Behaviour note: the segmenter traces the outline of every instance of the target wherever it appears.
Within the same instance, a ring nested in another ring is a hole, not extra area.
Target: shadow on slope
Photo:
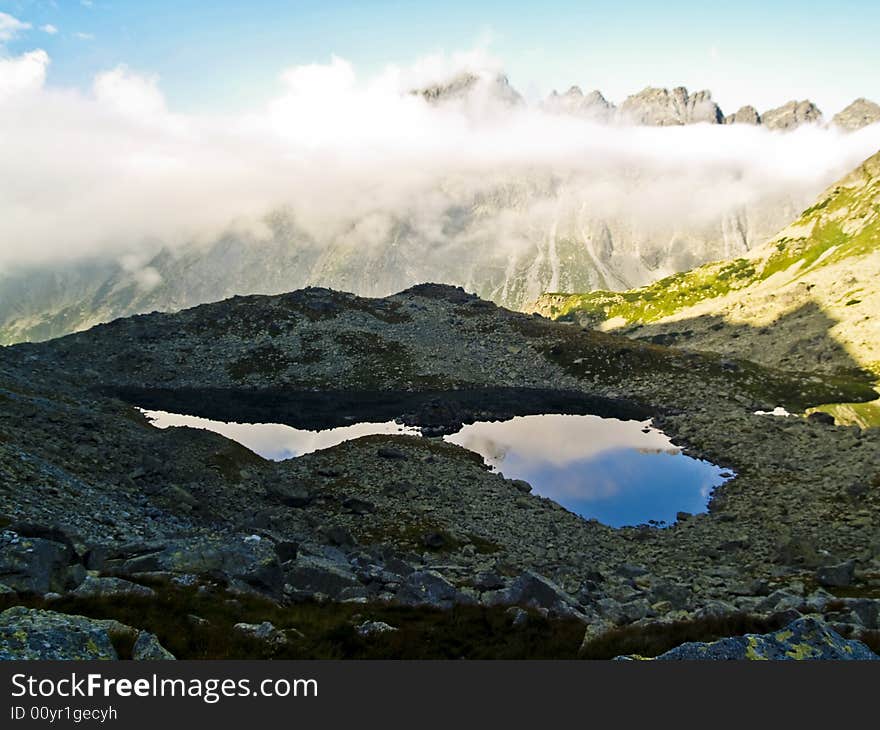
[[[760,326],[732,322],[722,315],[707,315],[659,324],[638,325],[615,332],[640,340],[680,349],[708,351],[748,359],[768,366],[803,372],[822,371],[868,383],[877,379],[866,363],[861,363],[833,336],[832,330],[839,323],[812,300],[782,315],[768,325]]]

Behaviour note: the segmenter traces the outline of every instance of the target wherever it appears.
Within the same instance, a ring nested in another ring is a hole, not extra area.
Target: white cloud
[[[454,69],[456,59],[436,56],[408,69],[394,68],[364,79],[343,58],[284,71],[280,93],[269,105],[228,116],[181,115],[168,107],[156,78],[121,67],[98,74],[89,93],[43,85],[49,58],[43,50],[0,61],[0,139],[16,140],[0,147],[0,240],[17,244],[0,246],[0,265],[100,253],[117,257],[141,249],[145,240],[174,243],[211,238],[234,226],[258,231],[267,212],[285,207],[320,246],[329,241],[368,248],[386,241],[398,220],[441,253],[492,245],[504,267],[504,252],[523,245],[526,236],[542,236],[561,220],[579,237],[583,218],[621,220],[633,228],[653,231],[687,221],[698,227],[757,201],[804,202],[880,147],[880,124],[849,135],[810,126],[784,135],[749,126],[607,127],[526,107],[483,116],[463,106],[437,107],[405,92],[415,78],[431,80]],[[449,232],[449,210],[474,208],[498,195],[509,195],[509,203],[473,217],[473,227],[464,233]],[[143,256],[132,269],[146,288],[157,283]],[[494,62],[481,54],[458,58],[477,71]]]
[[[95,36],[91,33],[83,32],[75,32],[74,37],[80,40],[88,41],[90,40],[94,40]]]
[[[121,114],[144,120],[162,117],[166,111],[164,98],[158,88],[158,76],[146,76],[134,73],[124,66],[119,66],[112,70],[100,73],[95,78],[93,86],[94,96],[99,104],[115,110]]]
[[[0,45],[14,39],[23,32],[31,28],[31,24],[19,20],[13,16],[4,12],[0,12]]]
[[[15,95],[41,90],[45,80],[46,71],[50,61],[48,54],[43,49],[29,52],[17,57],[7,58],[0,58],[0,102]]]
[[[54,35],[58,33],[58,29],[55,25],[51,24],[46,24],[42,26],[41,25],[40,30],[49,35]]]

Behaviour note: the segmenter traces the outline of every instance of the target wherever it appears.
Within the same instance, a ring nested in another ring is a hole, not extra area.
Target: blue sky
[[[360,74],[374,73],[389,63],[407,64],[428,53],[469,49],[482,44],[501,61],[515,86],[531,96],[576,83],[585,88],[599,87],[614,101],[649,84],[711,88],[726,111],[750,101],[762,108],[795,97],[810,97],[832,113],[858,95],[880,100],[880,4],[874,0],[846,0],[837,3],[739,1],[735,3],[667,2],[476,1],[412,2],[365,0],[282,2],[275,0],[253,0],[249,2],[152,0],[148,3],[119,0],[0,0],[0,10],[31,26],[4,43],[7,56],[42,47],[52,56],[49,84],[88,86],[95,73],[123,63],[138,71],[158,74],[171,107],[183,110],[220,110],[264,101],[278,91],[278,73],[287,66],[328,61],[332,53],[351,61]],[[39,29],[48,23],[58,30],[52,35]]]

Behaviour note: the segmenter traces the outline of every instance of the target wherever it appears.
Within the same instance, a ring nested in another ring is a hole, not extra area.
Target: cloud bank
[[[209,240],[235,227],[260,235],[268,212],[285,208],[316,241],[346,240],[352,247],[376,245],[386,239],[396,220],[406,219],[440,247],[452,234],[440,222],[452,206],[476,207],[517,181],[503,213],[486,217],[485,230],[501,246],[519,246],[523,227],[552,225],[562,210],[588,210],[591,217],[625,220],[646,230],[683,221],[699,227],[737,208],[776,198],[805,204],[820,190],[880,148],[880,124],[847,135],[834,129],[807,127],[783,134],[747,126],[615,127],[544,112],[533,106],[510,107],[493,101],[489,83],[480,102],[433,104],[407,91],[424,83],[442,80],[458,68],[478,68],[490,78],[501,66],[480,53],[430,57],[409,68],[392,67],[364,78],[344,59],[286,69],[280,76],[278,96],[265,106],[229,115],[180,114],[166,104],[159,79],[121,66],[97,75],[89,92],[47,86],[48,53],[36,50],[0,62],[0,267],[67,260],[87,256],[131,257],[161,245],[173,246]]]

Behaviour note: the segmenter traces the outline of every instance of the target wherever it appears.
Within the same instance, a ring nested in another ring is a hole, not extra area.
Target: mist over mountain
[[[238,294],[282,292],[308,285],[327,286],[382,297],[421,281],[436,280],[462,286],[499,303],[518,309],[548,290],[628,289],[712,260],[740,255],[769,238],[798,214],[821,189],[880,146],[880,125],[860,125],[872,115],[868,105],[850,111],[847,124],[799,124],[813,113],[800,107],[757,115],[765,124],[729,124],[709,93],[648,88],[616,107],[599,93],[558,95],[537,106],[526,102],[499,70],[393,69],[364,80],[343,59],[286,71],[283,93],[265,108],[232,119],[181,115],[169,109],[156,81],[120,68],[99,76],[90,95],[57,92],[42,85],[48,58],[20,58],[33,72],[1,101],[0,131],[24,142],[0,151],[0,162],[14,173],[0,183],[0,237],[13,243],[0,252],[0,342],[48,338],[120,316],[152,310],[173,310]]]
[[[581,294],[545,294],[536,304],[537,311],[552,317],[567,316],[587,326],[623,332],[630,336],[702,351],[714,351],[788,369],[846,373],[858,369],[880,376],[880,323],[874,314],[880,309],[880,256],[880,151],[824,191],[810,208],[766,243],[741,257],[715,262],[623,294],[597,291]]]

